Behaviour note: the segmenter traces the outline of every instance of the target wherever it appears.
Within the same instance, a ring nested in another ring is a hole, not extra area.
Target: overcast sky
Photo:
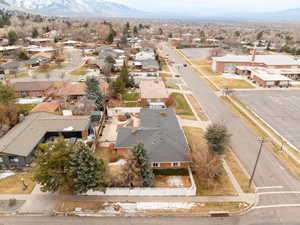
[[[272,11],[283,10],[293,8],[300,8],[300,0],[111,0],[119,3],[123,3],[133,7],[147,11],[155,11],[153,10],[176,12],[183,13],[181,12],[185,12],[211,14],[217,13],[244,12],[253,12]]]

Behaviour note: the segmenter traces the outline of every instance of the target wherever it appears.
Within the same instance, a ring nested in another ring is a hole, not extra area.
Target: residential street
[[[260,162],[254,180],[260,194],[260,199],[259,207],[262,206],[267,207],[267,209],[255,209],[255,211],[260,211],[264,216],[266,212],[274,214],[279,224],[287,224],[285,220],[290,219],[286,212],[287,211],[297,209],[299,210],[300,202],[300,182],[291,175],[275,157],[270,150],[264,147]],[[200,77],[200,76],[189,67],[180,66],[178,73],[182,75],[184,80],[191,89],[212,121],[217,122],[217,121],[224,122],[232,135],[232,145],[235,150],[237,155],[249,173],[250,174],[253,168],[256,157],[258,152],[259,144],[256,137],[243,122],[240,118],[236,116],[222,100],[218,98],[216,94],[212,91]],[[164,50],[176,64],[181,64],[185,62],[184,59],[178,56],[174,49],[164,46]],[[298,218],[300,222],[300,214],[294,214],[293,216]],[[281,210],[286,206],[288,210]],[[267,192],[275,192],[273,193],[265,193]]]

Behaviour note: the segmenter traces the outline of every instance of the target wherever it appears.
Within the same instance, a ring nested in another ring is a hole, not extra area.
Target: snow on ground
[[[113,163],[109,163],[109,166],[122,166],[126,165],[126,161],[123,159],[122,159],[118,160],[118,161]]]
[[[184,183],[183,182],[182,177],[178,176],[169,176],[167,182],[170,187],[184,187]]]
[[[7,177],[11,176],[15,174],[15,172],[11,171],[0,171],[0,179],[3,179]]]
[[[181,202],[171,202],[173,203],[167,202],[138,202],[136,203],[108,203],[104,204],[105,208],[106,209],[99,211],[102,213],[119,213],[124,212],[129,213],[142,212],[146,210],[170,210],[187,209],[191,209],[194,207],[198,206],[200,204],[195,203]]]
[[[224,73],[219,77],[231,79],[237,79],[242,80],[245,78],[239,75],[231,74],[229,74]]]

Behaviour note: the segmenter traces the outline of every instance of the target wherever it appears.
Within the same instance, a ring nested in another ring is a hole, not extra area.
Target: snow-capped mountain
[[[61,16],[84,17],[129,17],[140,16],[143,14],[139,10],[133,9],[125,5],[116,3],[110,1],[102,0],[5,0],[9,3],[16,6],[26,8],[44,14],[52,16]]]
[[[26,9],[25,8],[14,5],[13,5],[9,3],[5,0],[0,0],[0,9],[6,11],[11,11],[15,12],[24,13],[36,14],[36,13],[30,10]]]

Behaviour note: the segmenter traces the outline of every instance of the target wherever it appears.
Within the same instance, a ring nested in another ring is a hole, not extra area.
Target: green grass
[[[171,83],[167,83],[165,84],[166,88],[171,89],[180,89],[178,85]]]
[[[19,105],[21,109],[21,111],[28,113],[32,112],[30,111],[38,104],[21,104]]]
[[[122,95],[122,100],[125,101],[137,101],[139,98],[139,93],[127,93]]]
[[[59,69],[64,67],[64,64],[52,64],[46,69],[41,69],[41,68],[34,71],[33,74],[46,73],[56,69]]]
[[[25,73],[20,73],[13,75],[8,75],[4,77],[9,80],[10,79],[18,78],[22,77],[26,77],[30,75],[29,74],[24,72]]]
[[[184,96],[185,95],[183,95],[179,93],[172,93],[171,96],[175,98],[176,104],[176,112],[178,115],[185,116],[189,116],[194,117],[194,115],[191,108],[190,107]]]
[[[125,107],[138,107],[138,102],[134,101],[130,102],[123,103],[124,108]]]
[[[75,76],[82,76],[86,75],[88,71],[88,67],[84,65],[70,72],[70,75]]]

